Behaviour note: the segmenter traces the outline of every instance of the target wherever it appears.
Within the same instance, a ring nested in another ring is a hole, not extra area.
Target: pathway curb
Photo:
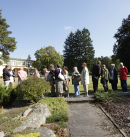
[[[119,126],[117,125],[113,119],[105,110],[100,104],[98,104],[100,109],[102,110],[102,111],[109,119],[119,131],[124,137],[128,137],[125,132],[121,130]]]

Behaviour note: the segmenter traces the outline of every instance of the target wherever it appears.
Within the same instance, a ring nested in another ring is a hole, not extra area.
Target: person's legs
[[[115,79],[113,82],[113,90],[117,91],[115,90],[117,90],[117,81]]]
[[[103,86],[106,93],[108,89],[108,84],[107,80],[104,79],[103,84]]]
[[[93,80],[93,88],[94,92],[98,91],[98,80],[94,79],[96,80]]]
[[[75,95],[78,96],[79,94],[79,85],[74,85],[75,91]]]
[[[86,95],[87,97],[88,95],[88,85],[83,85],[84,91]]]
[[[124,85],[124,91],[127,92],[127,80],[123,80],[124,82],[123,81]]]
[[[122,91],[124,91],[124,81],[122,79],[121,82]]]
[[[10,81],[5,81],[5,85],[7,88],[8,90],[10,83]]]
[[[79,85],[77,85],[77,90],[79,96],[80,94]]]

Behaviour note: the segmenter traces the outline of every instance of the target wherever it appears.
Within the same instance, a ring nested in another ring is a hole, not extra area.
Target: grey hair
[[[111,66],[115,67],[115,64],[111,64]]]
[[[121,61],[120,64],[121,65],[123,66],[123,63]]]
[[[72,67],[76,70],[74,71],[78,71],[78,68],[76,67]]]

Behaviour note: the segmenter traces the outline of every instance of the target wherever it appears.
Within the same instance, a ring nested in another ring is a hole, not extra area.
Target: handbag
[[[58,78],[62,80],[63,81],[66,79],[64,77],[61,73],[61,68],[60,71],[58,75]]]
[[[50,81],[52,78],[52,74],[50,72],[47,76],[47,77],[46,81]]]
[[[77,78],[76,78],[79,83],[81,80],[81,76]]]

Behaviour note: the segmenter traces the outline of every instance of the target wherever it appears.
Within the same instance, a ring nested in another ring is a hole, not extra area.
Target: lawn
[[[91,79],[89,79],[90,83],[88,87],[89,88],[89,92],[93,92],[93,85],[92,80],[92,76],[88,77]],[[74,86],[72,85],[72,81],[70,76],[70,80],[71,80],[69,84],[69,91],[70,93],[74,93]],[[128,86],[128,90],[130,90],[130,75],[128,75],[128,79],[127,82]],[[81,94],[84,93],[83,87],[80,83],[79,88],[80,88],[80,92]],[[99,85],[98,86],[99,90],[103,90],[103,87],[101,83],[100,82],[100,78],[99,81]],[[121,87],[120,80],[118,80],[118,90],[121,91]],[[17,86],[18,82],[18,78],[15,78],[15,81],[14,86]],[[4,85],[3,79],[1,77],[0,80],[0,84]],[[108,81],[109,89],[110,90],[112,90],[111,85]]]
[[[89,79],[90,84],[88,85],[89,93],[92,92],[93,92],[93,85],[92,80],[92,76],[90,76]],[[69,84],[69,91],[70,93],[74,93],[74,85],[72,85],[72,81],[70,76],[70,80],[71,80]],[[100,90],[104,90],[103,86],[100,81],[100,78],[99,80],[98,89]],[[130,90],[130,75],[128,75],[127,83],[128,85],[128,90]],[[79,88],[80,88],[80,92],[81,94],[84,93],[83,87],[80,83]],[[121,87],[120,80],[118,80],[118,90],[121,91],[122,90]],[[108,82],[109,88],[109,90],[112,90],[111,84]]]

